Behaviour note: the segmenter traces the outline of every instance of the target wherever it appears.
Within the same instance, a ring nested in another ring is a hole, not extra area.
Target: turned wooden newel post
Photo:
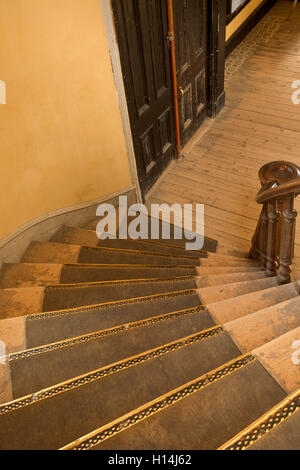
[[[267,261],[267,250],[268,228],[268,208],[267,204],[264,204],[263,209],[261,215],[261,222],[259,236],[259,242],[260,266],[264,268],[266,267]]]
[[[249,255],[250,258],[256,260],[261,260],[261,247],[263,244],[262,229],[265,210],[263,206],[256,229],[255,233],[252,239],[252,244],[251,249]]]
[[[266,272],[268,276],[278,275],[278,282],[281,284],[287,283],[291,281],[291,267],[294,255],[295,234],[297,213],[294,209],[294,201],[296,196],[300,194],[300,168],[295,164],[283,161],[277,161],[266,164],[259,170],[259,176],[261,184],[261,189],[257,195],[256,201],[263,206],[262,212],[259,221],[253,240],[253,244],[250,253],[250,257],[260,258],[261,262],[261,266],[266,267]]]
[[[277,203],[275,200],[268,203],[268,228],[267,241],[267,245],[266,254],[267,252],[266,272],[268,276],[273,276],[276,272],[277,266],[276,268],[277,250],[277,243],[278,223],[280,214],[277,209]]]
[[[280,201],[281,223],[280,238],[279,257],[278,262],[279,266],[278,271],[278,282],[282,284],[290,282],[291,278],[291,266],[293,259],[294,253],[295,233],[297,212],[294,209],[294,194]]]

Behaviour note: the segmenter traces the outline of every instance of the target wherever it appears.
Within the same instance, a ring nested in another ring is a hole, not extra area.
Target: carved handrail
[[[254,236],[252,240],[252,247],[250,253],[251,259],[260,259],[260,265],[265,268],[268,276],[277,275],[280,285],[291,281],[291,265],[293,260],[294,254],[295,233],[297,212],[294,209],[294,200],[300,192],[300,168],[292,163],[282,161],[265,164],[259,171],[259,176],[262,187],[257,196],[256,201],[263,206]]]
[[[277,185],[276,183],[270,187],[263,186],[256,198],[256,201],[261,204],[262,203],[267,202],[271,200],[278,199],[279,197],[286,196],[290,194],[294,194],[295,198],[300,192],[300,178],[296,178],[286,183],[287,184]]]

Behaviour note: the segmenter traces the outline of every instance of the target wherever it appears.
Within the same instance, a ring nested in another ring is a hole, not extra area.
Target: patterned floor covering
[[[254,54],[258,47],[268,43],[279,29],[283,22],[287,19],[281,15],[275,15],[271,10],[256,26],[234,50],[226,59],[225,74],[225,81],[229,81],[240,68],[250,55]]]

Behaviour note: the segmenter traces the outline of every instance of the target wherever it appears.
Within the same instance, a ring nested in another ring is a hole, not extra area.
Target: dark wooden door
[[[175,153],[175,140],[171,74],[169,48],[167,38],[168,29],[167,4],[165,0],[113,0],[112,4],[115,17],[116,29],[128,106],[139,177],[142,193],[145,194],[167,165]]]
[[[180,127],[182,143],[186,143],[194,132],[197,130],[207,115],[209,103],[208,82],[208,67],[209,63],[208,42],[208,0],[173,0],[175,28],[176,60],[178,87],[178,94],[180,121]]]

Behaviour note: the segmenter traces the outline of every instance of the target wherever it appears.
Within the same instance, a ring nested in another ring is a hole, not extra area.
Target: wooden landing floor
[[[244,250],[249,250],[251,241],[261,209],[254,200],[259,189],[258,170],[265,163],[276,160],[284,160],[300,164],[300,105],[292,105],[292,82],[300,79],[300,3],[295,13],[289,21],[283,21],[279,29],[268,43],[261,44],[246,60],[226,85],[227,100],[225,108],[215,120],[209,120],[208,125],[201,129],[183,151],[183,158],[173,163],[149,195],[146,203],[205,203],[205,235]],[[286,0],[280,0],[268,14],[287,16],[292,3]],[[296,256],[300,258],[300,220],[298,220],[296,243]],[[300,197],[296,204],[300,215]]]

